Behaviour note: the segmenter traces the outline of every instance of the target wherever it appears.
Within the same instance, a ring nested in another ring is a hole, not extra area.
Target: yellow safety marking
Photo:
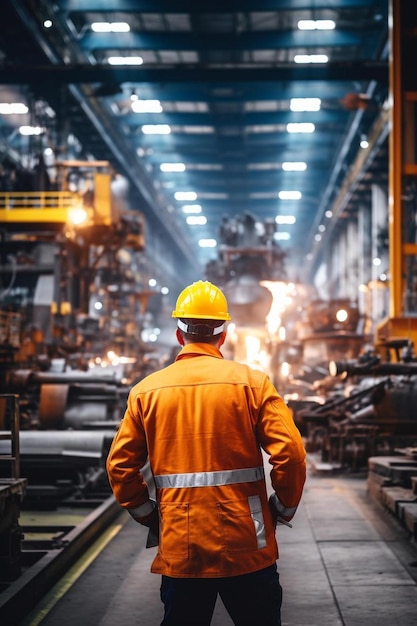
[[[21,626],[38,626],[50,611],[98,556],[106,546],[120,531],[123,527],[124,523],[112,527],[101,535],[99,539],[83,554],[82,558],[73,565],[59,581],[42,599],[38,604],[38,608],[33,611],[33,616],[29,615],[26,619],[20,622]]]

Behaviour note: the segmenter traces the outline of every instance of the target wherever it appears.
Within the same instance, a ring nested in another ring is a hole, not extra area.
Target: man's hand
[[[155,523],[159,523],[159,520],[158,509],[155,507],[153,511],[147,515],[142,517],[137,517],[133,515],[132,516],[135,521],[146,527],[150,528],[155,526]]]
[[[270,495],[268,502],[272,517],[275,528],[276,528],[278,523],[283,524],[291,528],[292,528],[292,524],[285,520],[279,513],[276,506],[275,501],[274,495]]]
[[[159,516],[157,502],[153,499],[149,499],[149,504],[152,509],[149,513],[143,516],[137,516],[133,510],[128,511],[135,521],[144,526],[150,529],[148,537],[147,547],[151,547],[158,544],[159,532]]]

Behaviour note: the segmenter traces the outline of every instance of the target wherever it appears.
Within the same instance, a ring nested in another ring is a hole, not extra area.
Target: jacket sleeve
[[[128,398],[127,408],[118,430],[113,440],[106,462],[107,472],[111,488],[118,503],[126,509],[139,509],[149,501],[149,491],[141,471],[147,460],[148,456],[145,434],[140,420],[137,416],[138,409],[135,394],[131,392]]]
[[[269,457],[269,461],[272,466],[271,474],[271,483],[275,493],[274,498],[274,504],[280,516],[289,521],[294,515],[302,495],[306,476],[306,455],[302,438],[289,409],[282,398],[276,391],[271,382],[267,379],[264,386],[262,407],[257,426],[257,434],[260,444]]]

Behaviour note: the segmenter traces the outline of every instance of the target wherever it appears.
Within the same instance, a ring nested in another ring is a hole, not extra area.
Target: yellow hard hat
[[[228,307],[226,298],[221,290],[210,282],[200,280],[188,286],[182,291],[178,297],[175,310],[172,313],[172,317],[176,318],[195,319],[230,320],[231,318],[228,312]]]

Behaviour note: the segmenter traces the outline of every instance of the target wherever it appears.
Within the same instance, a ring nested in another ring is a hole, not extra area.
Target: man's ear
[[[177,327],[176,332],[176,336],[178,343],[182,346],[184,346],[184,339],[179,329]]]
[[[218,344],[219,349],[224,343],[227,335],[227,331],[223,331],[221,334]]]

